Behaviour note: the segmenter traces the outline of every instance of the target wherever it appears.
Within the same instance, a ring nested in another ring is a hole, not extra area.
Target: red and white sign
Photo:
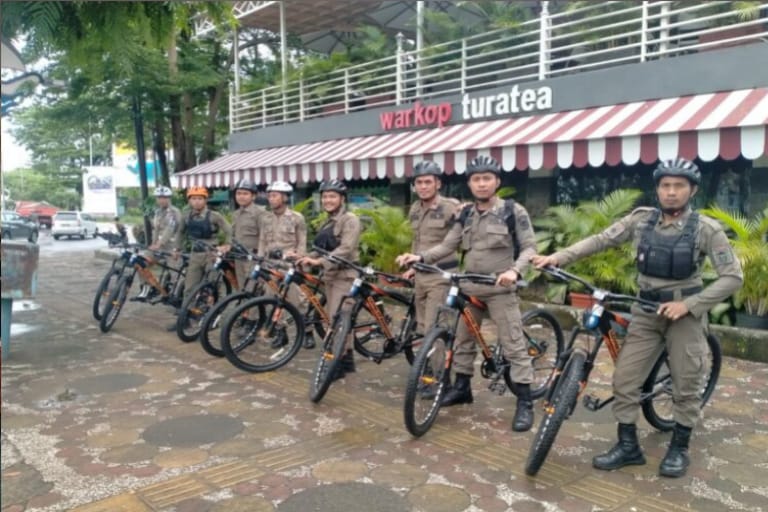
[[[397,129],[416,127],[425,127],[432,126],[443,127],[451,119],[452,113],[452,105],[446,102],[435,105],[424,105],[420,101],[416,101],[412,107],[400,110],[384,112],[380,114],[380,124],[382,129],[386,131]]]

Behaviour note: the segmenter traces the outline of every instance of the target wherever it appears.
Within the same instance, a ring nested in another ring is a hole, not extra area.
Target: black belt
[[[670,302],[675,300],[675,294],[676,290],[641,290],[638,296],[642,299],[657,302]],[[694,286],[696,287],[684,288],[679,291],[681,297],[687,297],[699,293],[704,289],[700,286]]]
[[[452,260],[454,261],[450,261],[441,263],[437,263],[435,266],[443,270],[450,270],[456,268],[459,264],[458,260]]]

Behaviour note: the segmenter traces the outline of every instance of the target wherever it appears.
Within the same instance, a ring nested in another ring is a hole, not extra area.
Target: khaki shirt
[[[318,231],[328,228],[331,224],[333,227],[333,234],[340,243],[338,247],[330,253],[353,262],[359,261],[358,251],[360,242],[361,228],[361,224],[357,215],[347,211],[345,207],[343,207],[328,219]],[[343,268],[323,258],[322,265],[326,271],[343,270]],[[318,257],[319,253],[312,252],[311,257]]]
[[[210,244],[218,244],[218,234],[223,232],[224,236],[224,244],[230,241],[232,233],[231,226],[221,214],[210,209],[210,221],[213,227],[214,232],[211,238],[201,240]],[[190,209],[184,212],[181,217],[181,221],[179,229],[179,235],[177,238],[177,246],[181,248],[186,238],[188,238],[187,229],[187,224],[189,220],[201,218],[205,218],[209,210],[206,206],[201,212],[196,212]]]
[[[419,199],[410,207],[409,218],[413,234],[411,253],[419,253],[425,251],[441,243],[453,225],[459,212],[460,203],[457,199],[443,197],[438,195],[434,203],[426,208]],[[458,258],[454,252],[436,263],[449,264],[454,261],[458,267]]]
[[[250,250],[257,250],[259,246],[260,234],[260,225],[262,217],[266,214],[266,209],[253,203],[245,207],[240,207],[233,213],[232,232],[232,238]]]
[[[685,298],[683,301],[694,316],[699,317],[731,295],[740,288],[743,278],[741,266],[720,224],[716,221],[703,215],[699,215],[698,231],[696,242],[696,269],[690,277],[683,280],[666,279],[639,274],[637,281],[641,290],[678,290],[703,285],[701,270],[704,258],[708,256],[719,277],[699,293]],[[631,240],[635,253],[641,240],[643,231],[648,219],[654,213],[654,208],[640,207],[610,226],[602,232],[587,238],[553,255],[561,266],[565,266],[579,259]],[[686,223],[692,212],[690,208],[672,223],[665,223],[662,214],[655,228],[655,232],[669,236],[681,234]]]
[[[303,215],[290,209],[286,209],[280,216],[270,211],[264,213],[261,218],[258,254],[262,257],[275,250],[279,250],[283,252],[293,251],[302,256],[306,253],[306,242],[307,232],[306,223]]]
[[[473,204],[469,220],[464,228],[457,219],[441,244],[421,253],[426,263],[434,263],[453,253],[460,247],[464,253],[464,270],[471,273],[498,274],[512,269],[522,276],[530,264],[530,259],[536,252],[536,243],[533,229],[526,209],[516,202],[514,203],[515,223],[514,240],[507,227],[507,220],[504,216],[505,205],[503,200],[495,198],[492,207],[480,213]],[[515,244],[519,247],[518,259],[514,258]]]
[[[166,208],[156,208],[152,224],[153,230],[153,239],[152,243],[158,245],[161,250],[169,250],[175,246],[177,233],[180,226],[182,214],[179,209],[171,205]]]

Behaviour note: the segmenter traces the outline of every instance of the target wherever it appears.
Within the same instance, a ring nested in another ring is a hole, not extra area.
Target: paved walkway
[[[613,442],[615,426],[607,409],[594,414],[580,407],[563,429],[548,461],[537,478],[527,478],[522,470],[532,434],[510,432],[513,398],[491,395],[480,378],[474,379],[475,404],[443,410],[435,427],[421,439],[412,439],[402,425],[402,389],[408,366],[403,357],[379,365],[359,361],[359,372],[334,385],[319,406],[308,402],[308,380],[317,350],[303,351],[286,367],[270,374],[250,375],[204,353],[197,344],[184,344],[163,329],[172,317],[167,309],[129,303],[111,334],[102,335],[91,317],[91,296],[108,263],[80,254],[41,255],[38,299],[16,310],[11,352],[2,367],[2,511],[307,511],[559,511],[591,511],[768,510],[768,366],[727,358],[719,387],[692,441],[693,464],[688,476],[678,480],[661,479],[655,475],[668,438],[641,422],[642,442],[649,459],[648,465],[606,473],[591,469],[590,458]],[[606,394],[610,387],[609,365],[603,362],[595,373],[592,392]]]

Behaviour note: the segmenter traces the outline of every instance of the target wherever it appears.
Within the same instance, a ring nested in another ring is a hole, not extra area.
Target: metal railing
[[[230,132],[236,132],[356,111],[386,105],[393,105],[482,89],[631,63],[667,58],[741,44],[768,43],[768,3],[760,3],[747,18],[733,8],[733,2],[708,2],[684,3],[678,8],[668,1],[643,1],[629,7],[623,2],[597,2],[582,8],[550,15],[545,1],[540,17],[515,26],[424,48],[420,52],[403,50],[403,37],[399,37],[396,55],[336,70],[321,76],[302,76],[287,83],[286,87],[278,86],[237,94],[234,90],[230,105]]]

